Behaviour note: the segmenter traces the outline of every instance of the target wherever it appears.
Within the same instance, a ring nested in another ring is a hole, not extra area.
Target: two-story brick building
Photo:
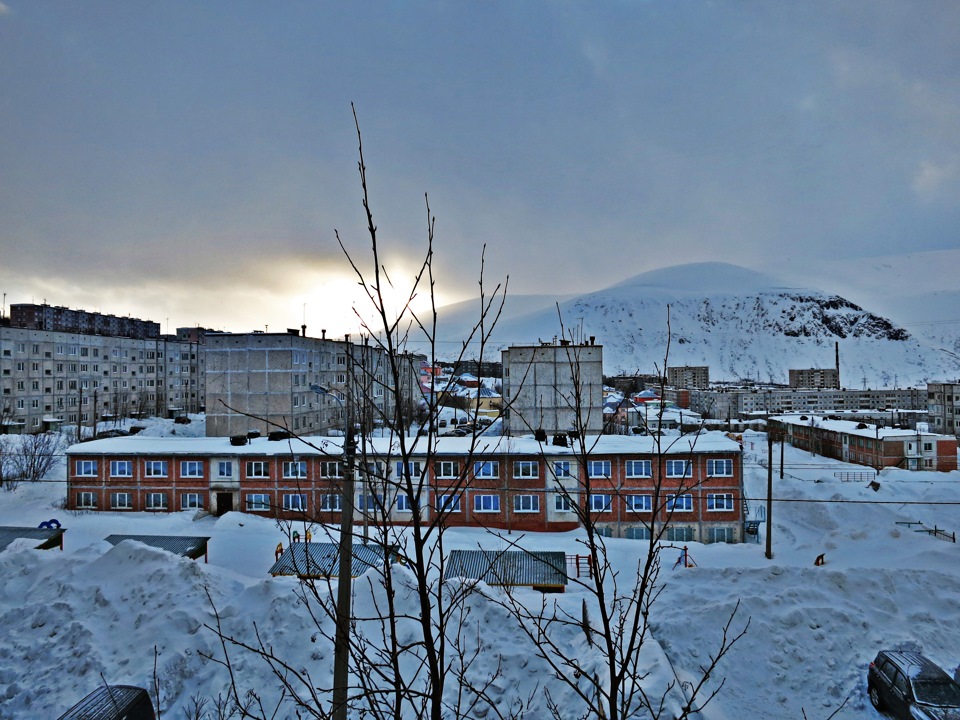
[[[605,535],[643,539],[655,528],[667,524],[666,539],[675,541],[734,542],[742,540],[743,481],[740,445],[720,433],[703,433],[697,437],[663,438],[659,453],[653,437],[601,436],[586,458],[572,448],[538,442],[532,438],[487,437],[473,453],[468,438],[439,438],[433,454],[410,453],[405,464],[385,438],[366,442],[356,460],[356,519],[397,524],[409,524],[415,511],[426,517],[444,511],[446,525],[487,527],[521,531],[566,531],[579,526],[579,513],[587,512]],[[225,438],[159,438],[131,437],[96,441],[72,446],[68,451],[68,509],[96,511],[150,511],[205,510],[219,514],[234,510],[284,518],[306,518],[336,524],[340,518],[344,464],[341,438],[311,438],[309,442],[255,438],[240,446]]]
[[[946,472],[957,469],[957,439],[952,436],[931,433],[921,427],[915,430],[887,427],[861,422],[809,415],[788,415],[768,418],[769,431],[783,433],[785,440],[794,446],[823,456],[871,467],[878,470],[887,467],[896,467],[909,470],[930,470]]]

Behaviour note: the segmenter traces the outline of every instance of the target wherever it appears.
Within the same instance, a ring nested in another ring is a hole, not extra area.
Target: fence
[[[835,472],[833,476],[844,482],[871,482],[875,480],[876,476],[876,472],[871,471],[867,472],[842,471],[840,472]]]

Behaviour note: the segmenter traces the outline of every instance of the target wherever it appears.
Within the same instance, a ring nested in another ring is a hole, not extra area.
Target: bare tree
[[[11,490],[16,488],[20,482],[36,482],[42,479],[58,462],[66,444],[65,437],[58,432],[46,432],[35,434],[9,436],[5,438],[4,447],[0,447],[0,478],[5,489]]]
[[[375,444],[362,432],[354,455],[340,446],[314,446],[334,462],[343,461],[341,479],[329,486],[351,518],[356,510],[363,529],[331,523],[325,514],[304,521],[304,529],[333,544],[345,533],[379,551],[384,560],[354,585],[348,642],[350,672],[344,708],[336,698],[340,688],[323,674],[292,666],[276,654],[255,628],[252,640],[227,631],[219,619],[212,628],[221,640],[223,655],[213,659],[231,670],[231,695],[243,717],[264,717],[263,708],[234,679],[231,653],[242,651],[261,657],[284,694],[301,715],[318,718],[336,717],[345,711],[375,718],[521,717],[528,699],[519,698],[506,706],[489,692],[503,674],[499,666],[492,672],[478,663],[482,650],[480,617],[472,617],[473,594],[443,580],[446,553],[444,537],[454,498],[467,482],[473,453],[483,442],[474,429],[463,465],[438,488],[431,472],[436,454],[437,395],[402,382],[415,360],[407,348],[415,340],[433,366],[437,361],[437,316],[434,267],[435,218],[426,199],[426,246],[418,269],[402,290],[393,280],[385,264],[371,208],[361,134],[357,123],[359,169],[370,254],[363,262],[337,231],[337,239],[374,313],[373,322],[356,313],[366,340],[382,360],[382,364],[357,363],[348,369],[345,399],[349,428],[344,446],[358,421],[362,428],[383,427],[383,437]],[[303,567],[298,595],[313,620],[316,639],[339,646],[337,631],[343,627],[334,591],[340,589],[328,576],[320,577],[320,568]],[[503,306],[506,282],[487,290],[480,256],[478,321],[463,346],[479,346],[481,357]],[[427,432],[407,433],[411,417],[418,411],[428,419]],[[406,299],[395,316],[386,297],[400,290]],[[348,409],[360,406],[379,414],[363,423]],[[426,310],[416,311],[417,298],[426,298]],[[371,394],[390,400],[378,404],[369,402]],[[359,497],[352,489],[355,478],[360,484]]]
[[[656,620],[656,604],[662,589],[663,550],[674,546],[667,541],[674,517],[672,498],[700,491],[705,480],[684,473],[668,482],[666,468],[668,458],[683,458],[693,451],[701,432],[672,436],[659,431],[638,442],[652,442],[651,476],[647,486],[651,507],[642,520],[644,541],[633,573],[620,573],[611,559],[605,538],[604,515],[608,507],[595,507],[593,497],[625,496],[624,488],[611,487],[610,477],[598,477],[591,464],[601,436],[588,434],[588,415],[600,409],[584,407],[585,390],[580,355],[583,346],[571,340],[563,345],[573,388],[564,399],[576,420],[574,430],[568,435],[578,467],[576,486],[556,480],[554,489],[572,510],[584,532],[580,541],[589,563],[590,577],[570,580],[588,595],[578,612],[546,595],[538,606],[509,593],[499,599],[517,617],[519,630],[530,640],[531,650],[540,656],[579,701],[579,709],[550,698],[550,708],[555,718],[596,717],[614,720],[637,717],[662,718],[687,718],[703,709],[722,687],[724,683],[706,685],[727,652],[747,631],[749,620],[738,625],[736,608],[718,633],[715,648],[693,679],[682,682],[676,675],[665,679],[651,677],[651,668],[656,665],[657,649],[652,633]],[[662,427],[665,407],[662,401],[658,409],[658,427]],[[523,550],[521,542],[503,538],[513,547]],[[664,368],[669,356],[669,339],[664,355]],[[584,639],[592,652],[583,652]],[[568,336],[560,318],[562,337]],[[662,380],[659,397],[664,397]]]

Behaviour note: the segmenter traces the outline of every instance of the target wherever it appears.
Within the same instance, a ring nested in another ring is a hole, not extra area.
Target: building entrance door
[[[221,492],[216,495],[217,503],[216,515],[220,516],[233,510],[233,494],[228,492]]]

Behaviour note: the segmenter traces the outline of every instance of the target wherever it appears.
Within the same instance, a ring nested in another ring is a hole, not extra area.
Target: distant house
[[[931,433],[921,428],[910,430],[873,425],[853,420],[842,420],[810,415],[771,416],[768,420],[769,431],[783,433],[784,439],[795,447],[827,457],[875,468],[894,467],[910,470],[929,470],[947,472],[957,469],[957,439],[952,436]]]

